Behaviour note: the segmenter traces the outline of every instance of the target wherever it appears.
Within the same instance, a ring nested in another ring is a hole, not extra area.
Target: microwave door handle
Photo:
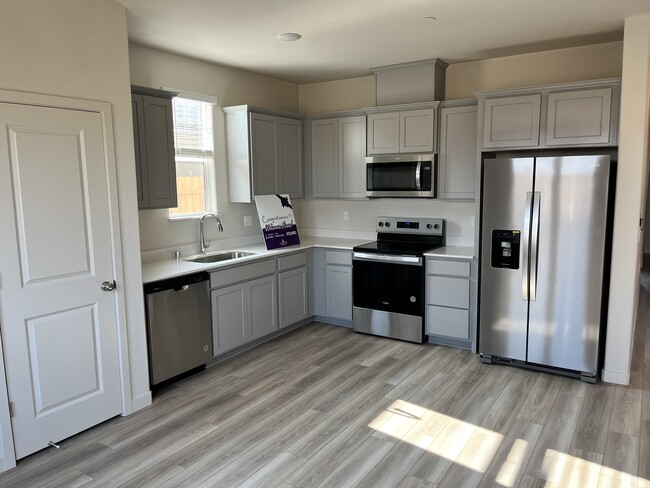
[[[415,178],[416,188],[417,191],[421,191],[421,160],[417,162]]]

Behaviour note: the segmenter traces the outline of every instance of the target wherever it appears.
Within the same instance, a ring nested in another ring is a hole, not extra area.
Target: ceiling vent
[[[379,106],[439,100],[444,100],[445,90],[445,73],[448,63],[435,58],[431,59],[374,68],[371,68],[375,75],[376,85],[376,105]]]

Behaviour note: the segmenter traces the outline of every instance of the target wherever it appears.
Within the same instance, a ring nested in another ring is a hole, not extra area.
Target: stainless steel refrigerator
[[[609,249],[610,245],[608,204],[613,191],[615,152],[594,155],[540,156],[525,157],[499,156],[484,156],[483,161],[479,319],[479,351],[484,362],[503,361],[524,366],[560,368],[559,372],[580,376],[584,381],[596,381],[599,364],[609,271]]]

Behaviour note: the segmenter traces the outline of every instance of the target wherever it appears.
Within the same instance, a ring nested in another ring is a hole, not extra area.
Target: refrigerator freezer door
[[[479,353],[525,361],[526,354],[528,300],[528,275],[527,256],[529,231],[525,225],[531,221],[534,158],[518,158],[514,159],[498,158],[485,160],[483,166],[482,221],[481,251],[480,318]],[[517,261],[512,260],[512,256],[519,256]]]
[[[596,373],[597,369],[602,289],[610,164],[609,156],[569,156],[536,158],[535,195],[539,209],[539,226],[538,237],[532,232],[538,248],[536,282],[530,285],[536,288],[536,299],[530,302],[529,319],[528,362],[592,373]],[[530,261],[534,267],[534,255]],[[531,270],[531,282],[535,276]]]

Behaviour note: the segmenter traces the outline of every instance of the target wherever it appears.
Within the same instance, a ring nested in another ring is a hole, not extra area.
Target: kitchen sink
[[[249,256],[256,254],[252,252],[234,251],[224,251],[204,255],[200,255],[188,258],[186,258],[186,261],[198,263],[209,263],[218,262],[236,259]]]

